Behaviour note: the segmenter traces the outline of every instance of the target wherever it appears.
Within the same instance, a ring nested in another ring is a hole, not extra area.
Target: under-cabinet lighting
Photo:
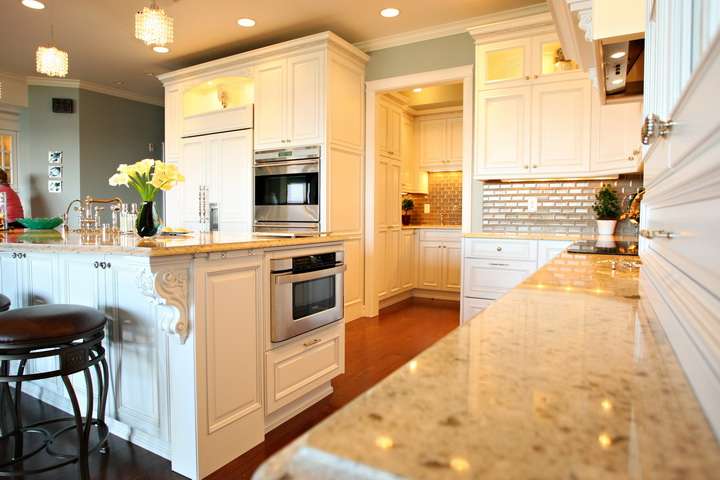
[[[563,181],[568,182],[598,180],[617,180],[619,177],[619,175],[615,175],[613,176],[592,177],[554,178],[551,177],[547,178],[528,178],[506,179],[498,179],[502,183],[527,183],[531,181],[534,182],[544,182]]]
[[[400,13],[399,9],[395,8],[385,8],[380,11],[380,13],[383,17],[390,18],[397,17]]]
[[[255,20],[254,20],[250,18],[240,18],[237,22],[239,26],[247,28],[254,27],[256,24]]]
[[[36,0],[22,0],[21,3],[26,7],[36,10],[41,10],[45,8],[45,4],[43,2]]]
[[[613,86],[614,85],[619,85],[623,83],[624,83],[623,79],[616,79],[612,81]]]
[[[422,92],[423,89],[419,87],[418,88],[414,88],[413,91],[413,92],[418,93]]]
[[[610,55],[610,58],[614,59],[618,59],[623,58],[626,54],[626,52],[622,51],[618,51],[620,52],[616,52]]]
[[[162,46],[155,46],[154,48],[153,46],[153,51],[157,53],[164,54],[169,52],[170,51],[168,47]]]
[[[394,442],[392,438],[388,436],[378,436],[375,441],[376,446],[384,450],[390,449],[394,446]]]

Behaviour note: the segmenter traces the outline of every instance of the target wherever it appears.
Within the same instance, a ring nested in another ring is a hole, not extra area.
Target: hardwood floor
[[[329,396],[266,435],[265,441],[208,477],[213,480],[247,479],[264,460],[381,380],[458,326],[459,316],[459,304],[454,302],[413,299],[386,308],[376,317],[355,320],[346,326],[346,373],[333,381],[334,392]],[[113,436],[110,441],[111,453],[105,456],[93,454],[90,463],[92,478],[100,480],[169,480],[184,479],[179,475],[172,473],[168,461],[128,442]],[[24,399],[24,415],[26,422],[65,414],[29,396]],[[59,470],[31,478],[44,480],[76,478],[76,467],[72,465]]]

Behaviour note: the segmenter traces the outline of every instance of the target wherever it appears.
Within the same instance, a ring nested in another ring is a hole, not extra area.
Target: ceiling
[[[175,41],[169,54],[159,55],[134,38],[134,13],[150,4],[150,0],[43,0],[47,6],[44,10],[32,10],[21,5],[19,0],[2,0],[2,28],[0,32],[0,72],[37,76],[34,70],[34,56],[37,46],[49,42],[51,23],[54,27],[56,45],[70,54],[70,78],[101,84],[156,98],[162,98],[162,85],[153,75],[310,34],[331,30],[350,42],[355,43],[535,4],[540,0],[268,0],[261,1],[217,0],[158,0],[159,5],[174,19]],[[388,19],[379,15],[380,9],[391,6],[401,9],[400,16]],[[239,17],[251,17],[258,23],[252,28],[240,28],[236,22]]]
[[[416,111],[429,110],[447,107],[457,107],[463,105],[463,83],[452,83],[441,85],[419,87],[422,91],[406,90],[396,92],[405,98],[405,103]]]

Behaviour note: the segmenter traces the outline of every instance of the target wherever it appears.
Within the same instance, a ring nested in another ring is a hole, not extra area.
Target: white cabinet
[[[255,149],[261,149],[324,143],[324,55],[320,53],[309,53],[263,63],[255,67]]]
[[[536,270],[537,264],[533,261],[524,261],[473,259],[466,259],[464,277],[464,296],[473,298],[496,299],[518,285]]]
[[[185,182],[177,187],[177,194],[181,199],[182,210],[180,213],[183,226],[192,229],[199,228],[198,207],[198,192],[201,185],[208,186],[209,202],[217,206],[218,212],[218,227],[220,231],[241,232],[250,232],[252,224],[252,134],[248,131],[237,131],[189,138],[183,140],[180,168],[186,178]]]
[[[197,387],[202,390],[197,394],[199,443],[205,447],[205,454],[201,461],[201,471],[210,473],[261,442],[264,437],[263,373],[262,302],[263,280],[261,259],[256,257],[226,258],[222,255],[198,261],[195,266],[195,343],[197,351]]]
[[[478,178],[500,178],[506,174],[522,175],[529,172],[530,158],[531,87],[520,87],[476,92],[475,130],[476,152],[474,162],[474,176]]]
[[[399,159],[402,154],[402,146],[403,114],[401,108],[389,101],[381,99],[377,105],[377,113],[376,117],[377,121],[376,143],[379,153],[383,155]]]
[[[461,114],[426,115],[417,120],[419,152],[419,167],[423,170],[462,170],[463,144],[462,137],[463,127]]]
[[[455,231],[428,230],[422,232],[418,245],[418,261],[417,288],[428,290],[435,290],[451,292],[459,292],[461,285],[461,269],[462,259],[460,233]]]
[[[466,322],[472,319],[482,312],[494,302],[492,300],[473,298],[464,298],[463,301],[462,322]]]
[[[569,241],[545,240],[540,240],[538,243],[538,256],[537,265],[538,269],[542,267],[547,263],[566,249],[573,242]]]
[[[531,150],[530,174],[564,174],[589,171],[591,114],[590,92],[591,86],[589,80],[574,80],[536,85],[532,89]]]
[[[642,158],[640,131],[642,120],[642,101],[600,104],[598,93],[593,92],[593,116],[591,169],[593,173],[602,174],[600,173],[614,174],[638,171]]]
[[[416,247],[416,242],[415,229],[401,230],[401,235],[399,251],[399,282],[401,291],[405,291],[413,288],[415,284]]]
[[[0,252],[0,291],[11,300],[11,308],[57,303],[58,295],[56,277],[56,270],[57,266],[53,255],[38,253],[14,252]]]
[[[415,118],[405,113],[403,115],[401,129],[401,186],[402,192],[413,193],[428,193],[428,175],[426,171],[420,170],[418,158],[418,150],[416,147]]]

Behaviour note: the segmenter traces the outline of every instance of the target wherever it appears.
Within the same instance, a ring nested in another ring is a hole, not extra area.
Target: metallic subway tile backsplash
[[[485,182],[482,191],[482,226],[484,231],[518,232],[577,233],[594,233],[596,229],[595,217],[592,208],[596,193],[603,184],[610,184],[616,190],[621,201],[627,196],[638,191],[643,185],[642,175],[622,175],[616,180],[563,180],[543,182],[506,183],[494,181]],[[637,235],[637,226],[625,221],[618,224],[617,234]],[[537,212],[530,213],[527,208],[528,198],[537,197],[538,207]]]
[[[429,172],[428,177],[428,195],[420,194],[406,194],[402,198],[412,198],[416,206],[411,213],[411,224],[441,224],[441,214],[443,214],[443,223],[449,225],[459,225],[462,221],[462,172]],[[425,214],[423,205],[426,203],[430,204],[430,213]]]

